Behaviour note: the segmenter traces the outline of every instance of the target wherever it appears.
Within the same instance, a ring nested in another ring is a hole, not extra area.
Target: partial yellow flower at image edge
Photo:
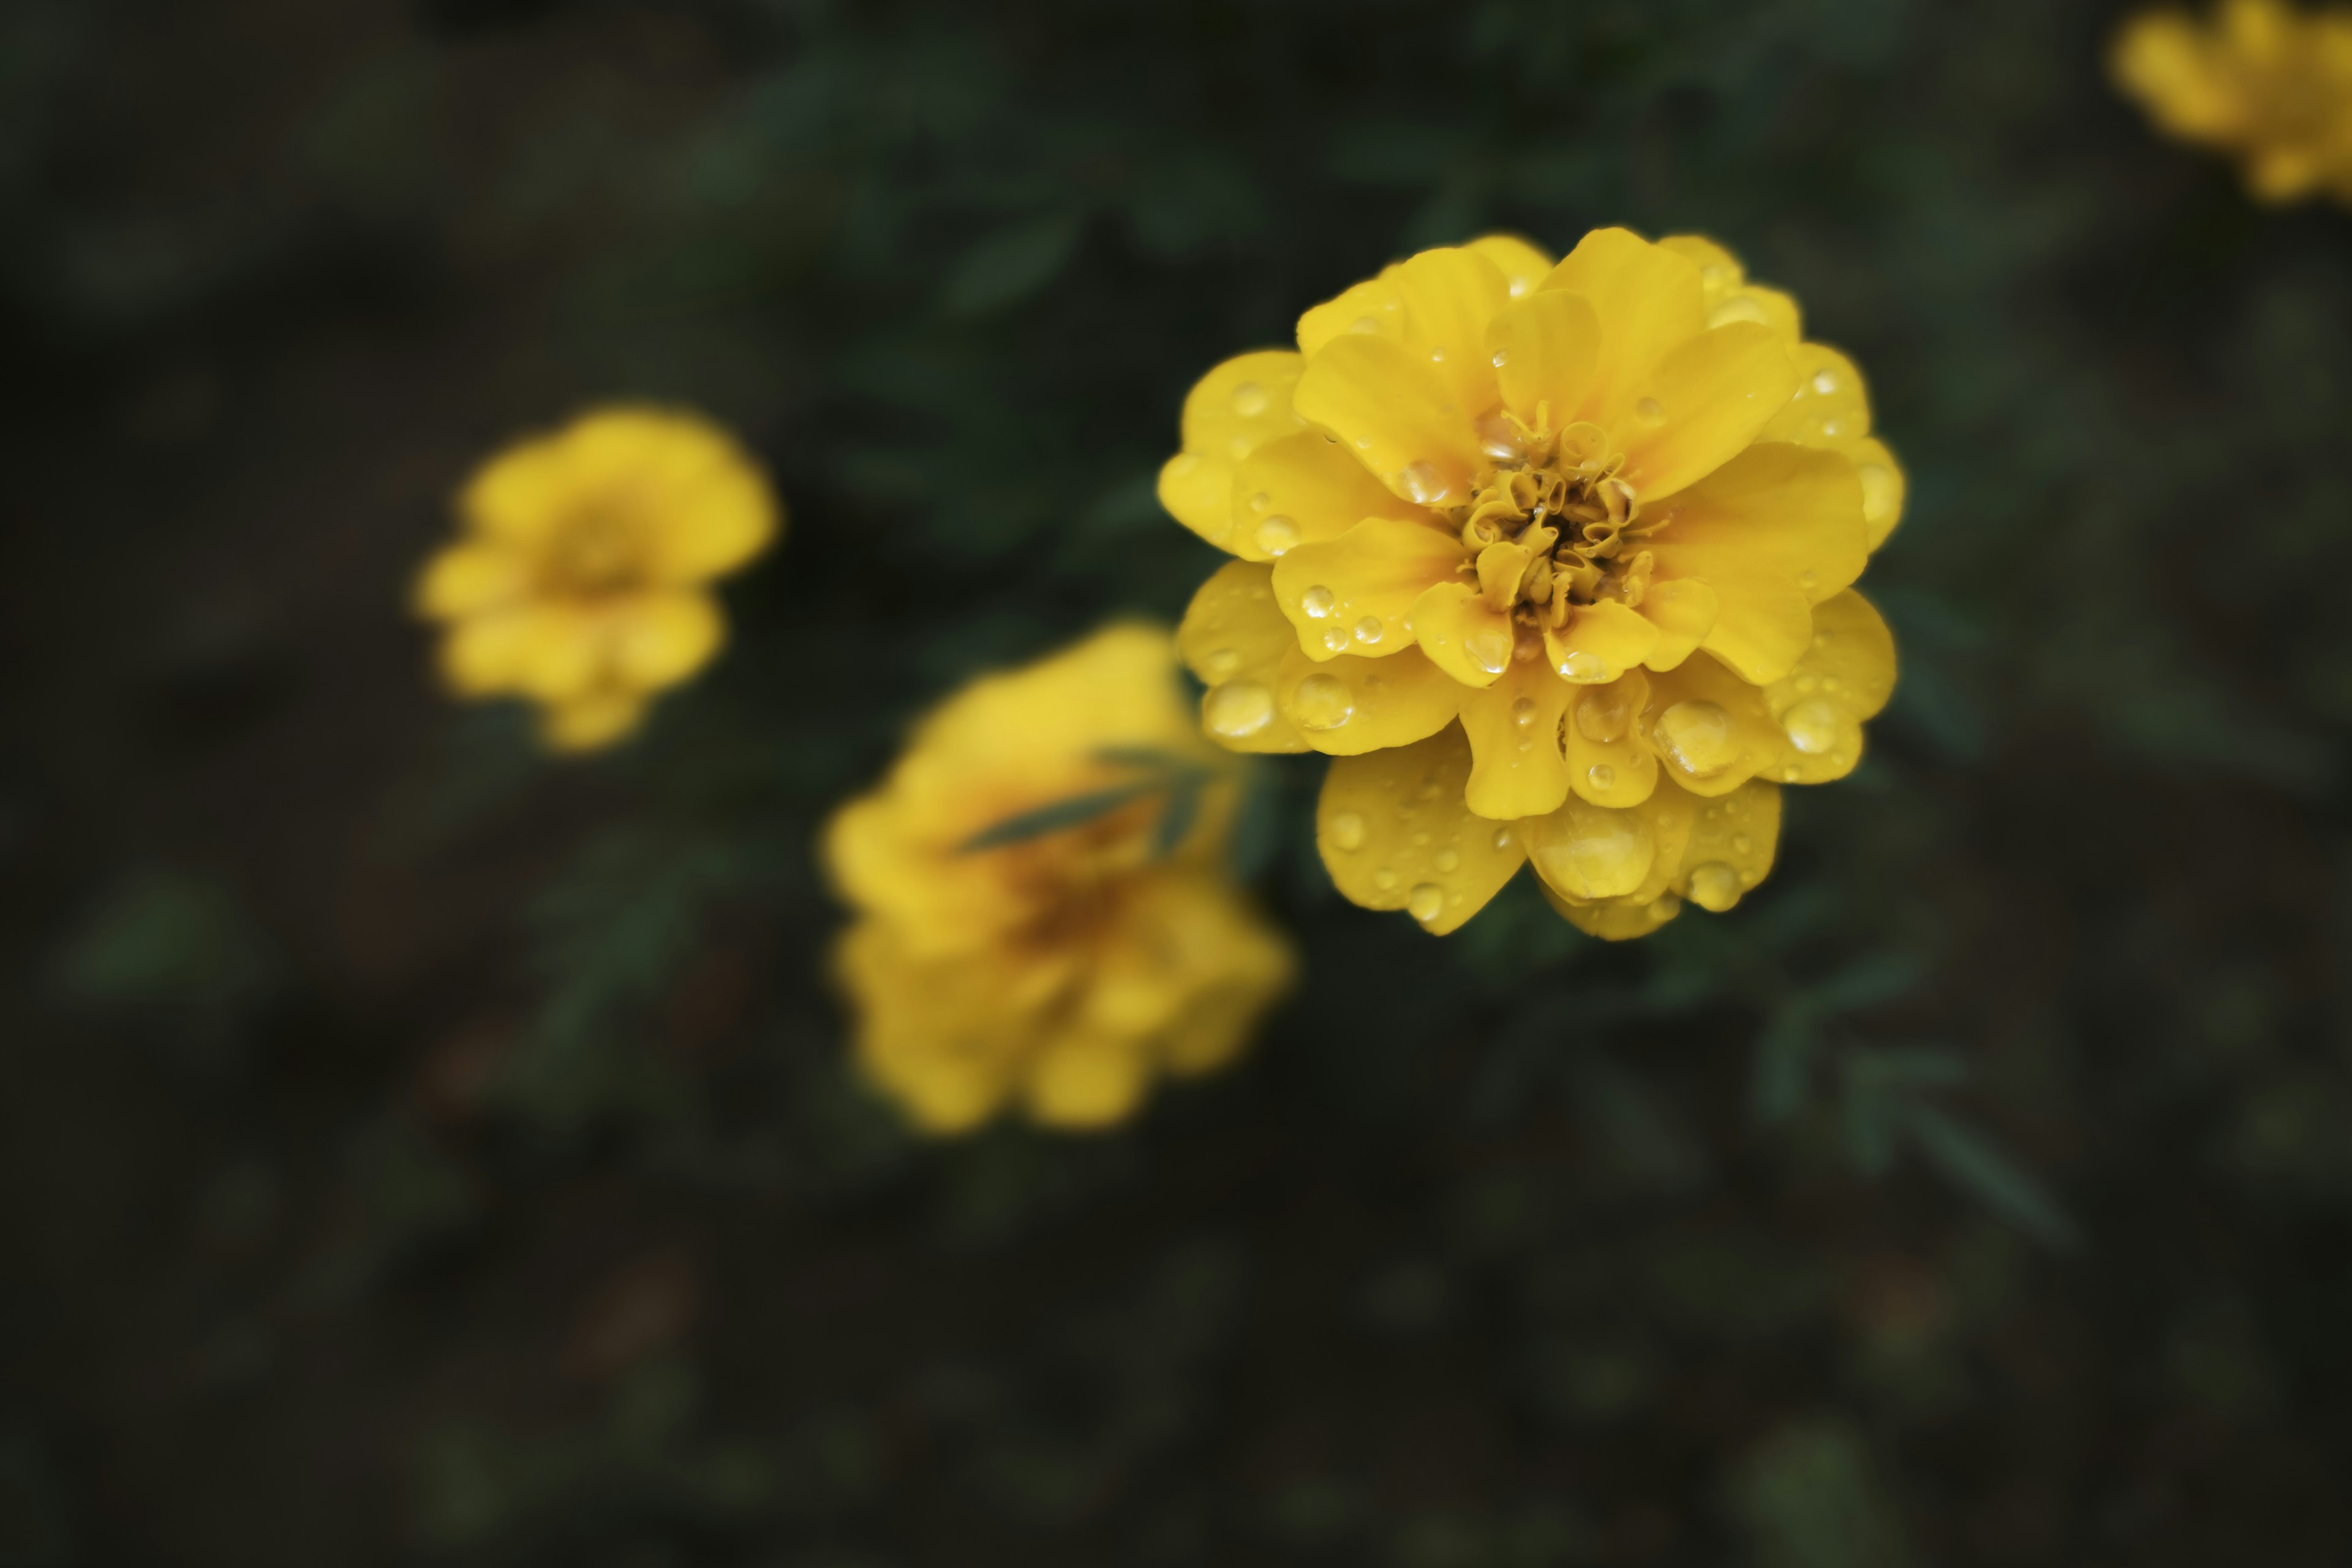
[[[1302,315],[1296,349],[1245,353],[1210,370],[1185,399],[1181,451],[1163,467],[1159,493],[1175,518],[1234,557],[1198,590],[1178,636],[1186,661],[1204,683],[1202,726],[1230,750],[1328,753],[1318,845],[1339,890],[1365,908],[1403,910],[1437,934],[1454,931],[1530,861],[1552,903],[1582,930],[1612,939],[1646,934],[1690,903],[1727,911],[1770,869],[1783,784],[1829,783],[1851,771],[1895,681],[1893,638],[1853,583],[1901,518],[1906,481],[1893,454],[1874,434],[1863,375],[1843,353],[1803,337],[1800,308],[1711,240],[1684,235],[1654,243],[1615,228],[1593,231],[1562,261],[1509,236],[1420,253]]]
[[[2280,205],[2324,195],[2352,205],[2352,10],[2339,5],[2305,11],[2279,0],[2225,0],[2201,23],[2184,11],[2170,7],[2139,13],[2118,29],[2110,55],[2109,70],[2120,89],[2141,104],[2160,129],[2177,140],[2217,148],[2237,157],[2247,190],[2261,202]]]
[[[556,432],[519,441],[485,462],[457,498],[459,538],[427,562],[414,591],[416,613],[442,626],[438,665],[445,687],[460,699],[521,698],[539,708],[541,741],[555,752],[584,752],[614,744],[637,728],[653,696],[690,678],[721,650],[727,626],[710,584],[763,552],[782,528],[782,510],[760,466],[728,432],[691,412],[643,406],[593,409]]]
[[[856,916],[835,951],[835,973],[854,1014],[856,1059],[864,1074],[928,1132],[960,1133],[1012,1107],[1042,1124],[1074,1130],[1106,1128],[1133,1114],[1160,1077],[1200,1075],[1228,1063],[1244,1048],[1261,1015],[1290,984],[1297,964],[1288,942],[1254,910],[1225,868],[1236,790],[1233,763],[1201,738],[1164,629],[1121,624],[1025,668],[976,679],[924,718],[881,785],[841,808],[824,832],[823,855],[833,886]]]

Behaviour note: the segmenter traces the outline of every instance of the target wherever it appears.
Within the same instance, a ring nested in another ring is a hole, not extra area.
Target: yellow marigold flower
[[[823,851],[836,889],[859,915],[837,949],[837,972],[855,1005],[859,1064],[929,1131],[965,1131],[1014,1100],[1036,1121],[1071,1128],[1104,1127],[1130,1114],[1158,1074],[1202,1074],[1234,1058],[1259,1015],[1287,985],[1295,964],[1287,943],[1253,910],[1223,868],[1234,795],[1230,763],[1203,742],[1179,685],[1174,651],[1164,629],[1115,626],[1043,662],[977,680],[926,718],[880,789],[843,807],[826,829]]]
[[[2248,188],[2259,200],[2282,205],[2324,192],[2352,204],[2352,11],[2338,7],[2304,15],[2279,0],[2225,0],[2207,27],[2176,10],[2143,13],[2126,25],[2116,37],[2110,64],[2118,85],[2144,106],[2161,128],[2180,140],[2215,146],[2238,155]]]
[[[1878,614],[1850,587],[1900,516],[1902,469],[1874,436],[1863,377],[1843,353],[1803,339],[1794,300],[1748,280],[1738,262],[1712,241],[1601,229],[1557,265],[1525,241],[1500,236],[1415,256],[1301,317],[1297,350],[1245,353],[1210,371],[1186,399],[1182,451],[1162,469],[1160,498],[1175,517],[1234,556],[1196,595],[1179,636],[1187,660],[1205,682],[1204,727],[1234,750],[1330,753],[1318,829],[1323,857],[1342,893],[1370,909],[1406,909],[1432,932],[1455,930],[1530,858],[1556,906],[1587,931],[1639,936],[1675,915],[1683,899],[1726,910],[1769,869],[1778,830],[1778,784],[1826,782],[1850,772],[1894,679],[1893,644]]]
[[[614,743],[639,724],[650,696],[686,679],[717,655],[725,635],[724,615],[708,584],[764,551],[781,525],[781,510],[759,465],[723,430],[693,414],[635,406],[593,410],[555,434],[522,440],[493,457],[472,476],[457,500],[463,537],[428,562],[415,588],[417,612],[445,625],[439,664],[447,689],[465,699],[520,696],[541,705],[542,740],[556,751],[585,751]]]

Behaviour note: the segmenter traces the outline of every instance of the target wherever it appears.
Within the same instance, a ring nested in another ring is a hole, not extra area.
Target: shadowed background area
[[[0,330],[6,341],[1,763],[0,1564],[1190,1565],[2329,1563],[2345,1559],[2352,1222],[2344,744],[2352,721],[2352,216],[2254,208],[2221,162],[2158,140],[2101,74],[2116,6],[2051,0],[17,0],[0,12]],[[810,851],[824,813],[882,770],[909,719],[974,669],[1035,656],[1125,610],[1174,618],[1213,560],[1152,498],[1192,379],[1396,256],[1506,227],[1559,251],[1603,223],[1716,236],[1860,363],[1912,486],[1908,517],[1863,583],[1897,630],[1904,676],[1862,771],[1790,798],[1780,869],[1738,910],[1614,948],[1577,936],[1522,881],[1444,942],[1339,901],[1310,848],[1316,759],[1273,760],[1244,867],[1306,952],[1307,978],[1238,1069],[1169,1091],[1116,1134],[917,1141],[850,1076],[823,955],[838,921]],[[630,746],[585,763],[543,761],[516,712],[446,704],[404,597],[466,473],[499,443],[613,396],[685,402],[732,426],[772,468],[793,514],[788,538],[727,592],[734,644]]]

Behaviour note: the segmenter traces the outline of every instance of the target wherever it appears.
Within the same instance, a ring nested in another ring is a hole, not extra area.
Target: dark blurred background
[[[2102,78],[2113,5],[2055,0],[16,0],[0,10],[1,639],[0,1564],[1032,1565],[2338,1564],[2352,1556],[2352,1038],[2344,1009],[2352,684],[2352,215],[2257,210],[2213,158],[2158,141]],[[1852,780],[1790,795],[1780,869],[1738,910],[1618,949],[1580,939],[1521,885],[1446,942],[1337,901],[1306,845],[1318,762],[1278,760],[1251,873],[1310,956],[1304,986],[1238,1071],[1170,1092],[1117,1135],[915,1142],[848,1076],[821,954],[836,921],[808,848],[829,806],[879,773],[909,717],[977,668],[1032,656],[1123,609],[1173,616],[1213,562],[1151,499],[1191,379],[1397,255],[1507,226],[1558,250],[1612,222],[1720,237],[1861,363],[1913,485],[1909,518],[1864,582],[1899,633],[1904,683]],[[785,544],[729,591],[736,645],[633,746],[588,764],[541,762],[519,714],[446,705],[403,599],[469,466],[503,441],[612,395],[687,401],[737,426],[772,466],[794,514]]]

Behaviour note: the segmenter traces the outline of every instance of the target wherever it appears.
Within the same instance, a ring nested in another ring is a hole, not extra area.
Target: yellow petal
[[[460,695],[479,696],[513,692],[556,703],[584,693],[596,682],[604,657],[602,628],[596,619],[564,605],[533,603],[461,620],[451,626],[442,645],[442,669],[450,687]]]
[[[1108,1128],[1129,1117],[1139,1102],[1151,1077],[1142,1038],[1124,1033],[1088,1027],[1082,1024],[1064,1026],[1044,1043],[1030,1064],[1021,1088],[1025,1110],[1038,1123],[1077,1131]]]
[[[1663,890],[1678,864],[1693,813],[1690,801],[1667,786],[1634,807],[1612,810],[1572,797],[1551,814],[1520,824],[1529,858],[1542,881],[1563,897],[1578,902],[1653,895]]]
[[[1580,294],[1591,302],[1603,336],[1596,371],[1580,407],[1564,413],[1560,423],[1584,418],[1615,431],[1619,414],[1634,401],[1634,386],[1650,379],[1669,352],[1704,330],[1703,293],[1698,267],[1686,258],[1651,244],[1622,227],[1592,230],[1545,280],[1541,288]]]
[[[1563,679],[1578,685],[1612,682],[1653,656],[1662,638],[1657,625],[1617,600],[1606,600],[1576,607],[1565,627],[1546,629],[1544,645],[1551,668]]]
[[[963,1131],[986,1120],[1003,1102],[1024,1058],[1024,1042],[1034,1031],[1042,996],[996,952],[940,961],[909,953],[892,921],[866,919],[851,926],[834,952],[835,975],[854,1004],[856,1058],[865,1077],[894,1100],[923,1131],[940,1135]]]
[[[551,750],[570,754],[608,747],[635,730],[643,719],[646,703],[640,693],[604,689],[541,710],[539,729],[541,742]]]
[[[1499,611],[1507,611],[1517,599],[1518,590],[1536,552],[1526,545],[1505,541],[1486,547],[1476,557],[1475,573],[1479,589],[1490,606]]]
[[[1697,810],[1672,888],[1685,899],[1712,912],[1726,912],[1769,872],[1777,845],[1780,811],[1780,791],[1777,785],[1753,779],[1725,797],[1708,801]]]
[[[676,592],[638,595],[612,610],[611,674],[623,686],[643,690],[671,685],[685,679],[716,655],[725,637],[725,623],[718,605],[707,593]]]
[[[1790,351],[1797,379],[1791,396],[1764,426],[1757,439],[1844,449],[1843,443],[1870,435],[1871,418],[1865,382],[1853,362],[1837,350],[1818,342],[1800,342]]]
[[[1301,544],[1329,542],[1367,518],[1376,517],[1443,525],[1433,513],[1397,497],[1370,474],[1335,438],[1320,431],[1306,430],[1268,442],[1237,468],[1232,483],[1232,514],[1238,521],[1228,547],[1247,561],[1275,560]]]
[[[1298,546],[1274,564],[1272,581],[1277,605],[1297,629],[1299,644],[1313,658],[1327,659],[1349,650],[1370,656],[1397,651],[1412,640],[1403,625],[1418,599],[1431,584],[1454,578],[1456,566],[1468,553],[1456,537],[1436,528],[1395,520],[1367,519],[1328,542]]]
[[[1484,254],[1465,247],[1423,251],[1398,268],[1397,286],[1404,310],[1404,344],[1409,353],[1429,364],[1450,390],[1454,404],[1473,418],[1491,409],[1500,399],[1496,388],[1496,371],[1486,347],[1488,324],[1509,298],[1507,280],[1498,267]]]
[[[1162,467],[1158,492],[1163,506],[1183,524],[1220,548],[1230,548],[1234,521],[1231,504],[1234,468],[1267,442],[1302,428],[1292,405],[1302,357],[1288,351],[1257,351],[1230,358],[1206,373],[1187,395],[1181,416],[1181,451]]]
[[[1666,236],[1657,244],[1695,262],[1700,268],[1706,325],[1711,328],[1737,321],[1754,321],[1769,326],[1783,342],[1792,345],[1801,340],[1801,318],[1794,300],[1785,292],[1749,282],[1739,261],[1727,248],[1699,235]]]
[[[1466,501],[1485,461],[1473,431],[1474,409],[1466,408],[1435,366],[1416,360],[1404,347],[1385,338],[1349,333],[1331,341],[1308,360],[1294,400],[1299,416],[1337,435],[1377,479],[1398,496],[1421,505],[1449,505]]]
[[[1447,682],[1466,695],[1461,705],[1462,725],[1473,751],[1474,765],[1465,794],[1470,810],[1482,816],[1504,821],[1551,813],[1567,798],[1570,784],[1561,734],[1563,718],[1575,689],[1537,661],[1515,662],[1491,687],[1479,690]]]
[[[1435,583],[1419,596],[1410,610],[1414,636],[1427,658],[1458,682],[1479,688],[1489,686],[1515,660],[1518,633],[1507,613],[1496,610],[1473,584],[1457,579]]]
[[[1659,642],[1643,662],[1653,670],[1675,669],[1696,650],[1716,624],[1720,606],[1714,590],[1704,581],[1691,578],[1653,583],[1637,612],[1659,629]]]
[[[1570,411],[1583,408],[1598,364],[1602,331],[1591,301],[1579,294],[1549,289],[1512,302],[1497,312],[1488,329],[1485,350],[1496,368],[1499,391],[1505,405],[1523,422],[1534,427],[1548,422],[1555,430],[1567,422]]]
[[[1850,590],[1814,609],[1812,644],[1790,673],[1763,690],[1767,708],[1782,732],[1783,745],[1774,762],[1759,771],[1764,776],[1785,783],[1819,784],[1843,776],[1859,762],[1864,747],[1863,722],[1882,710],[1893,689],[1896,666],[1893,637],[1879,615],[1857,591]]]
[[[1638,382],[1629,417],[1613,426],[1627,456],[1622,476],[1646,502],[1671,496],[1717,469],[1749,445],[1796,389],[1796,369],[1783,342],[1763,325],[1741,322],[1710,329],[1673,349],[1652,375]]]
[[[1469,691],[1412,647],[1397,657],[1377,659],[1344,655],[1320,662],[1308,658],[1292,637],[1275,682],[1280,717],[1318,752],[1342,756],[1409,744],[1439,731],[1457,715]]]
[[[1611,684],[1581,688],[1569,711],[1563,730],[1570,785],[1580,798],[1593,805],[1621,809],[1638,805],[1650,797],[1659,776],[1659,762],[1637,730],[1636,721],[1648,700],[1649,684],[1643,673],[1636,668]]]
[[[1477,252],[1495,264],[1505,277],[1508,296],[1515,300],[1534,292],[1556,263],[1549,253],[1520,236],[1497,233],[1471,241],[1467,248]]]
[[[1694,795],[1710,798],[1728,794],[1778,759],[1784,740],[1757,689],[1704,651],[1670,672],[1650,672],[1648,699],[1635,726],[1662,764],[1662,776]]]
[[[1157,1064],[1171,1073],[1192,1075],[1214,1069],[1240,1053],[1264,1010],[1291,984],[1297,963],[1289,943],[1220,873],[1177,869],[1151,874],[1137,888],[1098,973],[1161,987],[1175,999],[1153,1027],[1152,1053]],[[1087,1016],[1108,1024],[1113,1014],[1090,996]]]
[[[1301,317],[1296,329],[1299,352],[1310,357],[1337,337],[1350,333],[1400,340],[1403,331],[1403,306],[1397,282],[1398,268],[1391,266],[1376,278],[1355,285],[1330,300],[1307,310]]]
[[[1650,934],[1679,914],[1682,902],[1670,892],[1645,902],[1626,899],[1579,904],[1564,899],[1547,885],[1541,890],[1556,910],[1588,935],[1611,942],[1634,940]]]
[[[1196,591],[1178,632],[1178,646],[1188,667],[1208,688],[1202,700],[1202,725],[1209,734],[1227,749],[1244,752],[1290,752],[1307,750],[1306,742],[1277,710],[1273,694],[1285,655],[1297,651],[1297,634],[1275,604],[1271,566],[1238,561],[1226,563]]]
[[[518,599],[530,588],[530,574],[527,557],[511,547],[488,542],[455,544],[438,552],[429,562],[416,583],[414,600],[417,614],[434,619],[449,619],[474,615]]]
[[[1901,521],[1908,485],[1905,472],[1889,449],[1874,437],[1853,442],[1848,450],[1856,466],[1862,490],[1867,549],[1874,552]]]
[[[1732,662],[1752,681],[1776,680],[1803,649],[1810,626],[1794,618],[1789,590],[1815,604],[1846,588],[1859,574],[1868,557],[1860,479],[1851,460],[1839,453],[1774,442],[1752,447],[1705,480],[1663,504],[1651,543],[1658,580],[1698,579],[1717,594],[1718,615],[1703,645]]]
[[[1374,910],[1407,910],[1425,929],[1439,935],[1453,931],[1485,905],[1516,871],[1524,858],[1516,831],[1469,813],[1463,795],[1473,765],[1470,746],[1458,726],[1452,726],[1414,745],[1333,760],[1318,806],[1317,838],[1322,858],[1339,891],[1352,902]]]

